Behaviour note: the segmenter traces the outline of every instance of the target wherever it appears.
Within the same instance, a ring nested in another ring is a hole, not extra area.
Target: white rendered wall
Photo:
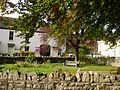
[[[106,56],[107,58],[107,56],[112,57],[120,57],[120,43],[118,42],[117,41],[117,45],[111,48],[110,47],[110,46],[103,41],[98,41],[98,54],[99,52],[102,56]]]
[[[19,43],[23,40],[19,37],[16,37],[16,34],[17,36],[19,32],[15,32],[15,30],[0,29],[0,52],[4,53],[8,53],[8,43],[12,43],[16,45],[12,48],[14,48],[14,52],[12,53],[17,52],[18,52],[21,45],[21,43]],[[30,37],[29,51],[35,52],[35,51],[37,48],[38,47],[43,44],[44,44],[44,43],[40,41],[40,38],[39,33],[35,33],[33,37],[31,39]],[[56,39],[51,38],[53,39],[49,40],[48,44],[51,46],[51,55],[49,56],[57,56],[58,54],[58,50],[57,46],[58,48],[58,43],[57,43]],[[13,31],[14,33],[13,40],[9,40],[9,31]]]
[[[0,39],[1,45],[0,43],[1,47],[0,45],[1,52],[6,53],[8,52],[8,48],[9,36],[9,31],[4,29],[0,29]]]
[[[38,48],[36,47],[40,47],[41,43],[39,38],[40,38],[39,34],[37,33],[36,32],[32,38],[30,38],[30,41],[29,50],[35,52],[35,50]]]
[[[12,43],[15,44],[14,48],[16,53],[17,52],[20,51],[18,49],[20,48],[21,44],[20,42],[23,40],[19,37],[17,37],[15,36],[19,33],[14,32],[16,31],[14,30],[0,29],[0,43],[1,41],[0,45],[0,49],[2,53],[8,53],[8,43]],[[40,40],[39,42],[39,38],[37,34],[36,33],[33,37],[33,38],[30,39],[30,46],[29,44],[30,48],[29,46],[31,52],[32,50],[34,52],[37,46],[39,46]],[[14,33],[13,40],[9,40],[9,31],[13,31]]]

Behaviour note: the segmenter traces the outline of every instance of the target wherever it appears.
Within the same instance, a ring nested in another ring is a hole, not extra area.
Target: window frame
[[[14,31],[9,31],[9,40],[13,40],[14,36]]]

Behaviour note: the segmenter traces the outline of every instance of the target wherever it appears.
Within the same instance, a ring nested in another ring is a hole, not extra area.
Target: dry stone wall
[[[120,75],[100,75],[99,73],[90,71],[88,72],[80,72],[79,69],[75,75],[68,73],[57,72],[57,71],[53,73],[48,74],[38,73],[31,73],[13,72],[0,72],[0,90],[120,90]]]

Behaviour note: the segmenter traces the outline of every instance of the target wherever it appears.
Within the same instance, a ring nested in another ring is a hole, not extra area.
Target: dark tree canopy
[[[16,24],[16,29],[19,29],[20,31],[24,30],[33,33],[40,27],[42,27],[46,25],[51,25],[53,30],[57,35],[58,36],[68,36],[70,32],[70,34],[77,31],[77,30],[80,31],[81,29],[81,36],[85,39],[89,37],[93,38],[97,39],[96,38],[100,39],[104,35],[107,40],[108,41],[112,34],[112,38],[115,34],[115,37],[119,37],[118,36],[119,30],[120,20],[119,22],[120,16],[120,8],[119,10],[120,1],[118,0],[25,0],[22,2],[23,0],[18,0],[18,4],[14,4],[6,0],[2,0],[0,4],[2,6],[0,7],[3,11],[3,13],[12,13],[16,12],[22,15],[15,21],[19,21]],[[105,25],[107,25],[107,29],[105,30],[103,29]],[[112,30],[115,29],[117,30],[113,33]],[[32,34],[28,36],[32,36],[34,34]],[[108,36],[109,38],[106,37]]]

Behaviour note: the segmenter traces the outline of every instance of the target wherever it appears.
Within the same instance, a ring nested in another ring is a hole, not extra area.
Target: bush
[[[10,56],[10,54],[6,53],[0,53],[0,56]]]
[[[84,57],[80,57],[80,62],[83,62],[93,64],[106,65],[110,65],[113,61],[114,63],[115,58],[111,57],[97,57],[91,58],[83,56]]]
[[[36,54],[34,52],[28,51],[21,51],[19,52],[13,53],[13,56],[34,56]]]
[[[35,56],[27,56],[25,59],[25,61],[31,63],[35,61],[35,59],[36,61]]]
[[[92,63],[92,59],[85,56],[81,56],[80,58],[80,62],[91,63]]]

